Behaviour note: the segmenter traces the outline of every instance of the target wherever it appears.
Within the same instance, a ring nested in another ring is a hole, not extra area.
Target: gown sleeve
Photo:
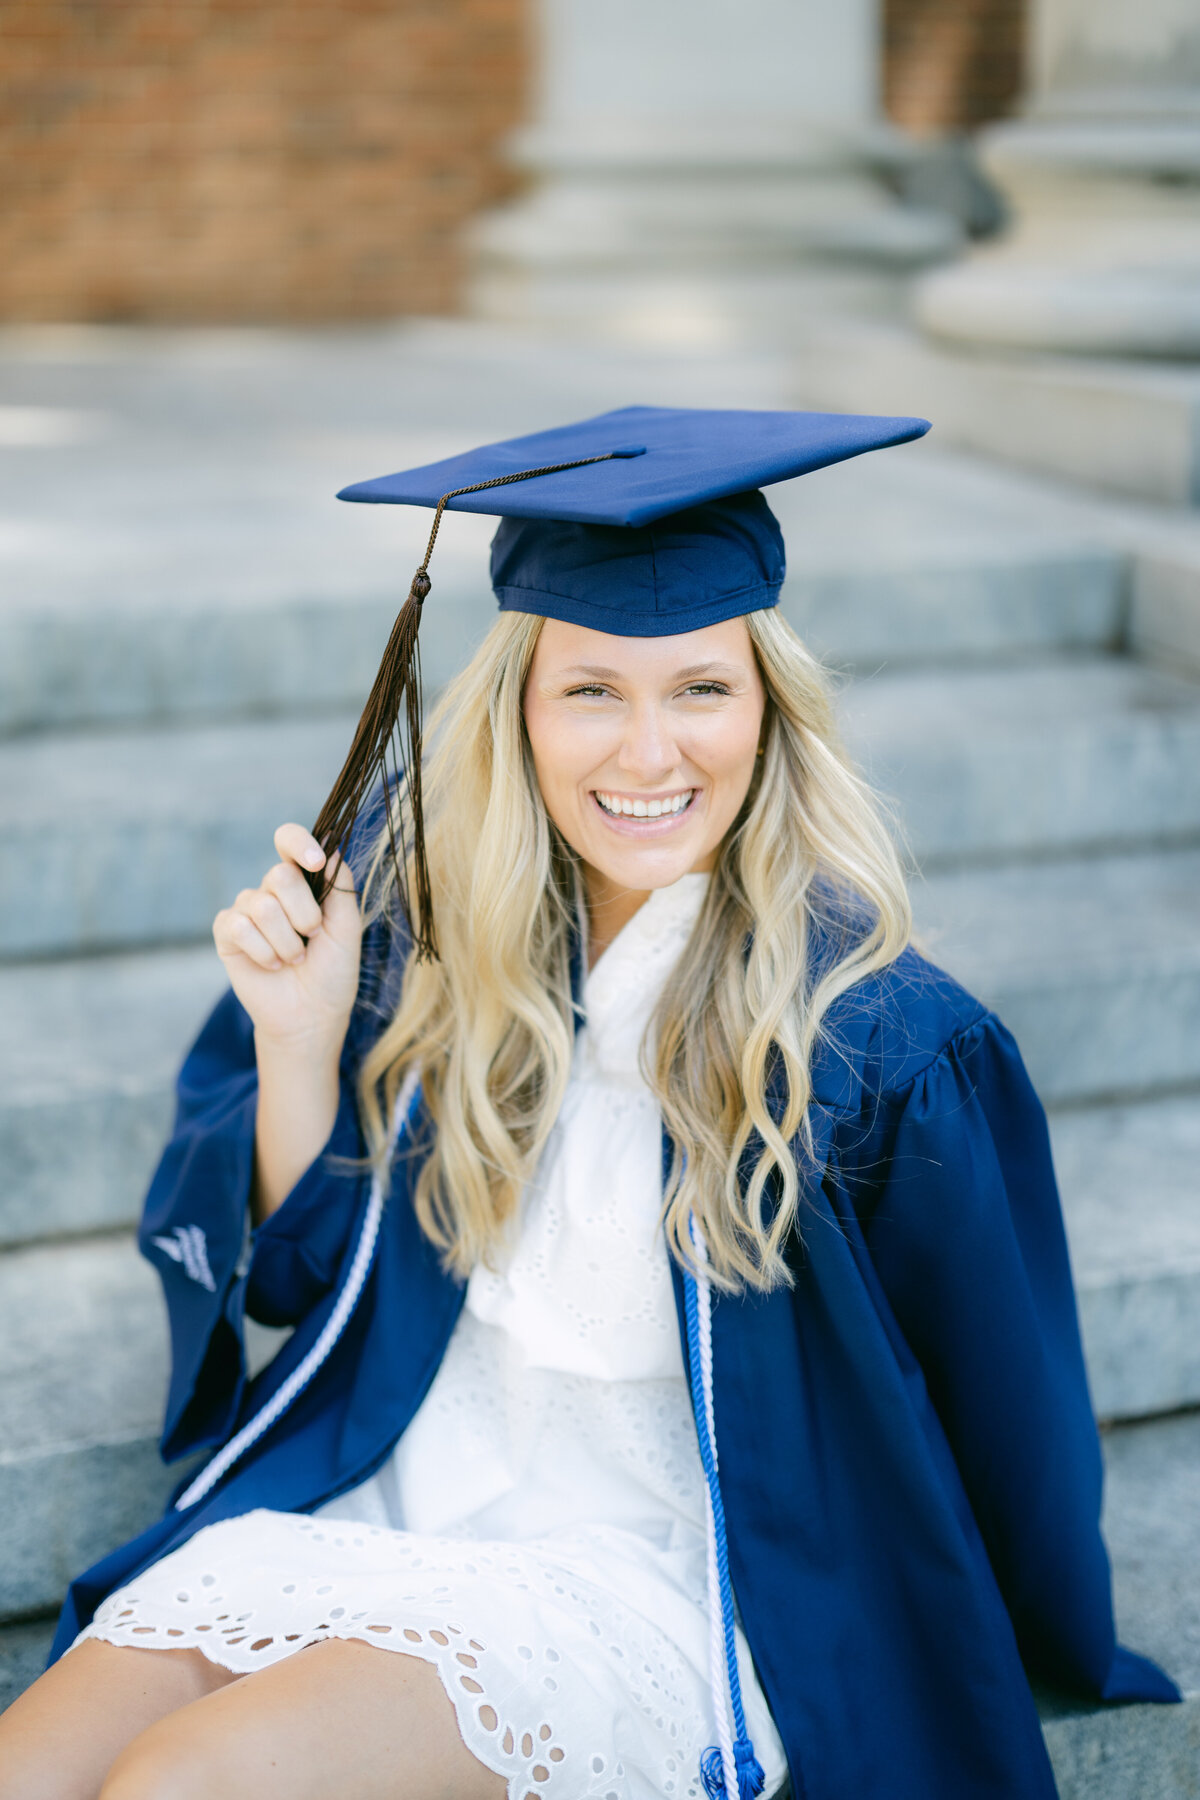
[[[361,1175],[349,1163],[363,1154],[353,1085],[354,1044],[343,1054],[337,1115],[328,1141],[277,1210],[254,1231],[249,1218],[257,1100],[257,1085],[252,1024],[230,991],[217,1004],[185,1060],[178,1080],[175,1124],[147,1195],[138,1244],[161,1278],[168,1316],[172,1359],[161,1451],[167,1460],[225,1440],[234,1426],[246,1382],[243,1314],[276,1326],[296,1323],[334,1284],[355,1214]]]
[[[255,1230],[249,1221],[258,1087],[253,1031],[249,1016],[231,991],[218,1002],[185,1060],[178,1079],[175,1123],[146,1199],[138,1245],[161,1277],[170,1325],[171,1368],[161,1449],[166,1461],[226,1441],[237,1421],[246,1386],[244,1314],[271,1326],[297,1325],[334,1286],[369,1179],[355,1093],[357,1070],[366,1050],[395,1010],[409,945],[408,933],[394,912],[372,916],[363,933],[359,990],[340,1059],[338,1111],[327,1143],[273,1214]],[[381,788],[357,822],[346,856],[360,890],[373,842],[383,816]]]
[[[869,1254],[901,1332],[916,1356],[954,1455],[1029,1671],[1061,1687],[1106,1700],[1178,1700],[1178,1691],[1154,1663],[1116,1644],[1109,1563],[1100,1528],[1102,1462],[1083,1358],[1068,1252],[1044,1113],[1011,1036],[993,1015],[985,1015],[956,1036],[934,1061],[878,1107],[873,1166],[884,1172],[863,1225]]]

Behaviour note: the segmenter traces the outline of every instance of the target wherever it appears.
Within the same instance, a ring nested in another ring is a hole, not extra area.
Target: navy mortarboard
[[[431,587],[428,568],[444,510],[503,514],[492,545],[491,580],[501,608],[551,617],[617,635],[662,636],[684,632],[776,604],[785,574],[783,535],[759,488],[925,434],[929,423],[917,418],[796,412],[706,410],[630,407],[578,423],[492,444],[436,463],[348,486],[338,498],[357,502],[418,505],[435,509],[427,549],[397,619],[347,760],[313,830],[327,851],[344,846],[359,811],[381,776],[403,712],[401,768],[413,822],[411,891],[403,846],[395,846],[400,889],[419,954],[436,954],[420,794],[420,680],[417,636],[421,609]]]

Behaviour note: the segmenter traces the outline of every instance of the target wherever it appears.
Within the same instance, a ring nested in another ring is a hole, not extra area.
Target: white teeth
[[[604,810],[615,816],[658,818],[676,814],[685,808],[694,796],[695,790],[689,790],[664,800],[641,801],[596,791],[596,799]]]

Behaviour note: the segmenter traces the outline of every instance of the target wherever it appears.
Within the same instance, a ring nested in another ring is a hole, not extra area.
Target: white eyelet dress
[[[208,1527],[105,1602],[81,1637],[152,1648],[192,1646],[231,1671],[252,1672],[324,1638],[354,1638],[421,1658],[437,1668],[469,1750],[508,1782],[509,1800],[703,1800],[698,1760],[714,1739],[705,1566],[705,1490],[661,1228],[661,1114],[637,1067],[640,1043],[652,1011],[701,907],[708,877],[692,874],[652,895],[601,957],[585,986],[586,1027],[578,1032],[570,1086],[500,1269],[476,1268],[442,1365],[418,1413],[380,1472],[311,1517],[260,1510]],[[772,1795],[787,1776],[782,1748],[739,1630],[738,1651],[748,1725]]]

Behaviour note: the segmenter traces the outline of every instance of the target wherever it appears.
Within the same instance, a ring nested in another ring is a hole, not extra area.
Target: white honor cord
[[[222,1447],[174,1503],[176,1510],[187,1510],[208,1494],[216,1483],[283,1414],[312,1379],[332,1351],[352,1315],[368,1275],[375,1250],[383,1208],[383,1185],[378,1169],[372,1178],[367,1208],[349,1273],[322,1331],[305,1356],[263,1407]],[[388,1146],[389,1159],[415,1105],[420,1085],[420,1071],[411,1069],[396,1097]]]
[[[715,1732],[723,1766],[726,1794],[730,1800],[738,1800],[739,1792],[729,1703],[723,1608],[718,1563],[716,1522],[711,1493],[706,1483],[706,1532],[710,1683],[715,1717]],[[706,1271],[708,1253],[702,1234],[693,1219],[692,1236],[697,1266],[695,1277],[698,1303],[699,1360],[705,1412],[714,1470],[719,1467],[713,1401],[713,1372],[711,1310],[711,1287]]]

